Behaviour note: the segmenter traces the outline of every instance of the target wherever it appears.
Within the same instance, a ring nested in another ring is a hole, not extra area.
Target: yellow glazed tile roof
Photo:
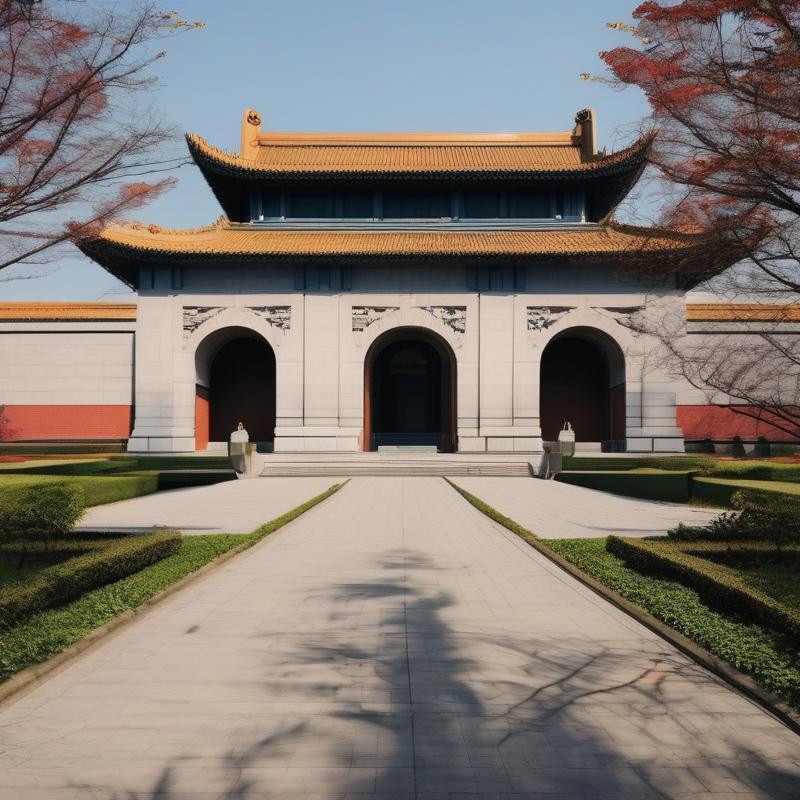
[[[135,304],[92,302],[0,302],[0,321],[68,321],[72,320],[91,321],[132,321],[136,319],[137,308]]]
[[[696,303],[687,305],[686,315],[687,321],[737,321],[800,322],[800,306],[775,304]]]
[[[224,171],[268,176],[337,175],[501,175],[579,173],[591,174],[621,167],[633,167],[643,162],[651,137],[644,137],[629,147],[609,155],[598,155],[584,160],[580,145],[570,133],[538,134],[274,134],[259,132],[256,146],[250,148],[251,159],[216,148],[194,133],[186,136],[190,151],[198,164]]]
[[[103,263],[113,251],[117,256],[154,255],[184,256],[191,259],[201,257],[311,257],[315,256],[344,257],[459,257],[590,255],[606,255],[636,251],[644,248],[661,251],[678,249],[685,246],[685,237],[654,234],[646,230],[620,226],[587,226],[585,230],[530,230],[450,231],[346,230],[336,231],[271,229],[221,220],[214,225],[190,230],[170,230],[152,226],[131,225],[108,227],[97,239],[82,243],[83,250]]]

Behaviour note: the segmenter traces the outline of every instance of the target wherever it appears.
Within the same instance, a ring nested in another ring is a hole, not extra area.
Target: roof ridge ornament
[[[582,161],[589,161],[597,155],[596,132],[596,124],[595,115],[593,109],[587,108],[578,111],[575,117],[575,128],[573,134],[580,144]]]
[[[254,161],[259,146],[258,137],[262,120],[261,114],[256,109],[246,108],[243,114],[240,144],[240,158]]]

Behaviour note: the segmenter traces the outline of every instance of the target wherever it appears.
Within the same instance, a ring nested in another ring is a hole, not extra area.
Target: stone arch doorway
[[[256,442],[269,451],[273,445],[276,420],[276,363],[273,349],[266,340],[257,333],[246,328],[232,327],[220,329],[209,335],[198,347],[195,355],[196,369],[195,436],[196,450],[207,449],[209,442],[226,442],[239,421],[243,422],[252,442]]]
[[[365,360],[364,391],[364,427],[363,450],[376,450],[382,446],[435,446],[440,452],[453,452],[456,448],[456,360],[452,349],[440,336],[421,328],[405,327],[386,332],[371,345]]]
[[[540,421],[543,440],[555,441],[565,421],[569,421],[575,430],[577,441],[599,443],[603,450],[623,450],[625,440],[625,368],[624,355],[618,344],[607,334],[597,329],[586,327],[577,327],[563,331],[550,340],[542,354],[540,366]]]

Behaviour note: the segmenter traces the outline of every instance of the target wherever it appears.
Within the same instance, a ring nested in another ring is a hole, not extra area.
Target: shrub
[[[21,534],[48,538],[68,533],[81,518],[85,512],[85,499],[83,491],[79,487],[56,483],[24,487],[15,495],[4,501],[0,508],[0,533],[5,538]]]
[[[715,453],[715,448],[713,442],[710,438],[704,438],[697,446],[696,452],[703,453],[707,453],[711,454]]]
[[[89,552],[43,570],[32,581],[7,587],[0,591],[0,629],[6,629],[42,611],[69,603],[89,591],[121,579],[177,552],[181,543],[181,534],[175,531],[165,531],[141,536],[131,536],[115,540],[105,548]]]
[[[732,444],[731,452],[734,457],[742,457],[746,455],[746,452],[741,437],[737,435],[733,437]]]
[[[758,438],[753,451],[753,455],[760,457],[771,457],[771,446],[768,440],[765,437],[761,436]]]
[[[800,505],[796,497],[748,490],[738,490],[731,496],[731,502],[736,512],[724,512],[704,527],[692,527],[681,524],[667,533],[669,538],[680,541],[768,541],[778,548],[793,542],[800,542]]]
[[[647,541],[609,536],[605,548],[638,571],[673,578],[696,591],[704,601],[725,611],[740,614],[752,622],[759,623],[788,635],[796,645],[800,643],[800,615],[773,598],[747,585],[735,571],[722,564],[713,563],[694,555],[681,552],[667,542]]]

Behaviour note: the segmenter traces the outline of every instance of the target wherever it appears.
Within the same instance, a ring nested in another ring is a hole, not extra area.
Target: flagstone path
[[[255,798],[262,800],[442,800],[459,797],[486,800],[669,798],[719,800],[797,797],[800,784],[800,737],[476,511],[440,478],[360,478],[286,528],[168,600],[0,712],[0,797],[12,800],[105,800]]]
[[[554,481],[534,480],[526,478],[459,477],[452,481],[480,498],[504,514],[543,538],[590,538],[616,534],[626,536],[642,536],[661,535],[681,523],[697,526],[704,525],[719,515],[720,511],[691,505],[636,499]]]
[[[141,532],[157,527],[178,529],[186,534],[233,533],[248,533],[265,522],[278,517],[325,490],[339,480],[328,477],[295,477],[289,478],[256,478],[223,482],[215,485],[165,491],[95,507],[88,510],[78,529],[95,530]]]

